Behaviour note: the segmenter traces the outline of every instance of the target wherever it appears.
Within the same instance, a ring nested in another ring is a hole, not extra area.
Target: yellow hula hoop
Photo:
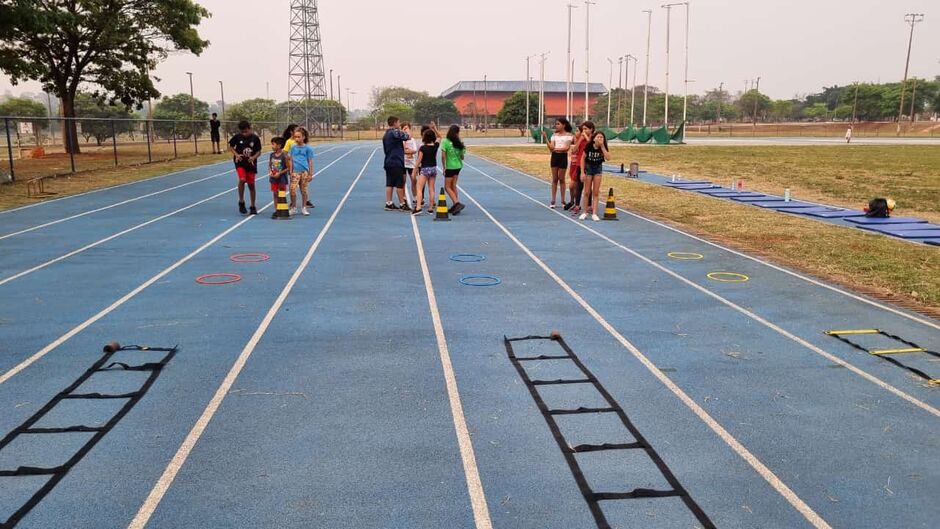
[[[749,281],[749,277],[743,274],[730,272],[712,272],[707,274],[707,277],[712,280],[720,282],[735,283],[740,283]]]
[[[701,260],[705,258],[702,254],[691,252],[671,252],[666,255],[672,259],[681,260]]]

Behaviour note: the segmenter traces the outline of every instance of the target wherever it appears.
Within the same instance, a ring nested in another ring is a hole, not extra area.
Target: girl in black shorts
[[[570,122],[564,118],[559,118],[554,125],[554,133],[548,144],[548,148],[551,153],[551,160],[550,164],[552,177],[550,208],[556,208],[556,194],[560,191],[562,204],[566,204],[566,174],[568,166],[568,157],[574,138]]]

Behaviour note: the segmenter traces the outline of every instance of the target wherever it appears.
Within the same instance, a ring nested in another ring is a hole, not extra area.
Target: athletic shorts
[[[404,188],[405,183],[405,167],[385,167],[386,177],[386,187]]]
[[[551,152],[551,160],[550,164],[552,168],[567,169],[568,165],[568,154],[564,152]]]
[[[585,164],[585,176],[590,177],[598,176],[602,175],[603,171],[603,165],[601,164],[594,165],[590,164]]]
[[[579,163],[572,162],[569,172],[569,179],[575,182],[579,182],[581,177],[581,168]]]
[[[272,192],[286,191],[288,187],[287,183],[280,182],[279,180],[270,180],[270,187]]]
[[[237,166],[236,170],[238,177],[239,182],[243,182],[250,185],[254,185],[256,177],[256,172],[241,166]]]
[[[211,142],[216,143],[220,143],[220,134],[216,133],[211,133]]]
[[[461,169],[445,169],[444,174],[445,178],[453,178],[459,176]]]
[[[431,167],[421,167],[419,173],[426,178],[433,178],[437,176],[437,169],[436,165]]]
[[[300,187],[306,189],[309,184],[312,180],[312,175],[307,172],[302,172],[298,173],[292,173],[290,181],[290,190],[295,191]]]

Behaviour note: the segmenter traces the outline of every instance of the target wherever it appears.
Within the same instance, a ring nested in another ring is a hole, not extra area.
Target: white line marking
[[[584,224],[556,210],[552,210],[534,198],[506,184],[491,176],[474,166],[470,165],[477,172],[563,218],[661,271],[701,292],[802,346],[834,363],[838,364],[866,380],[935,416],[940,418],[940,410],[889,384],[848,362],[795,335],[776,324],[692,281]]]
[[[195,250],[149,279],[94,315],[67,332],[14,367],[0,375],[0,386],[4,383],[76,335],[116,309],[141,292],[167,275],[247,222],[258,216],[256,215],[245,218],[216,236]],[[355,150],[354,148],[319,170],[322,172]],[[259,213],[271,206],[270,202],[260,209]]]
[[[95,189],[83,192],[38,202],[9,209],[0,210],[0,215],[6,214],[52,203],[119,188],[147,182],[180,174],[193,171],[204,169],[223,164],[231,163],[230,159],[221,162],[217,162],[187,169],[185,169],[134,181]],[[336,146],[318,153],[318,154],[324,154],[340,147]],[[67,174],[61,176],[66,177],[71,176]]]
[[[635,346],[615,329],[610,323],[570,286],[516,237],[465,190],[461,186],[460,191],[492,221],[495,225],[564,290],[610,334],[638,360],[652,375],[664,385],[763,478],[817,529],[832,529],[829,524],[800,498],[767,467],[669,378]]]
[[[371,154],[324,226],[308,250],[306,254],[245,346],[199,418],[183,442],[129,525],[127,529],[143,529],[146,525],[165,495],[177,475],[237,378],[301,275],[309,264],[322,241],[378,149]]]
[[[683,231],[670,225],[659,222],[618,207],[617,210],[633,217],[680,234],[692,239],[752,261],[818,286],[843,295],[872,306],[895,314],[927,326],[940,330],[940,324],[917,316],[878,302],[855,294],[769,262],[724,246]],[[514,168],[478,155],[474,155],[484,160],[546,185],[550,185],[550,183]]]
[[[456,377],[452,364],[431,278],[425,255],[425,251],[416,219],[411,215],[411,222],[418,250],[418,255],[422,271],[439,352],[459,447],[472,508],[477,529],[492,529],[492,524],[482,483],[477,466],[471,439],[461,403]]]
[[[157,217],[145,222],[141,223],[72,251],[50,260],[18,273],[0,280],[0,286],[56,263],[93,248],[151,224],[155,223],[182,212],[229,193],[236,189],[233,187],[184,207]]]

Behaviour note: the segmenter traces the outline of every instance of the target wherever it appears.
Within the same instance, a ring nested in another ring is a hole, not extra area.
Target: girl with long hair
[[[586,206],[579,218],[581,220],[585,220],[590,210],[592,220],[599,221],[600,219],[597,213],[600,188],[602,183],[603,163],[610,159],[610,155],[606,137],[603,132],[596,132],[585,148],[582,163],[582,179],[584,187],[584,194],[581,201]],[[590,207],[586,204],[591,200]]]
[[[571,123],[565,118],[558,118],[554,124],[554,133],[547,146],[551,154],[550,165],[552,175],[550,207],[554,209],[556,205],[556,195],[560,191],[562,204],[566,205],[566,174],[568,166],[568,156],[574,140]]]
[[[451,125],[441,146],[442,160],[444,166],[445,186],[445,191],[452,201],[452,205],[449,212],[454,215],[458,215],[465,207],[459,200],[457,188],[457,181],[463,164],[466,148],[459,135],[461,128],[457,125]]]

